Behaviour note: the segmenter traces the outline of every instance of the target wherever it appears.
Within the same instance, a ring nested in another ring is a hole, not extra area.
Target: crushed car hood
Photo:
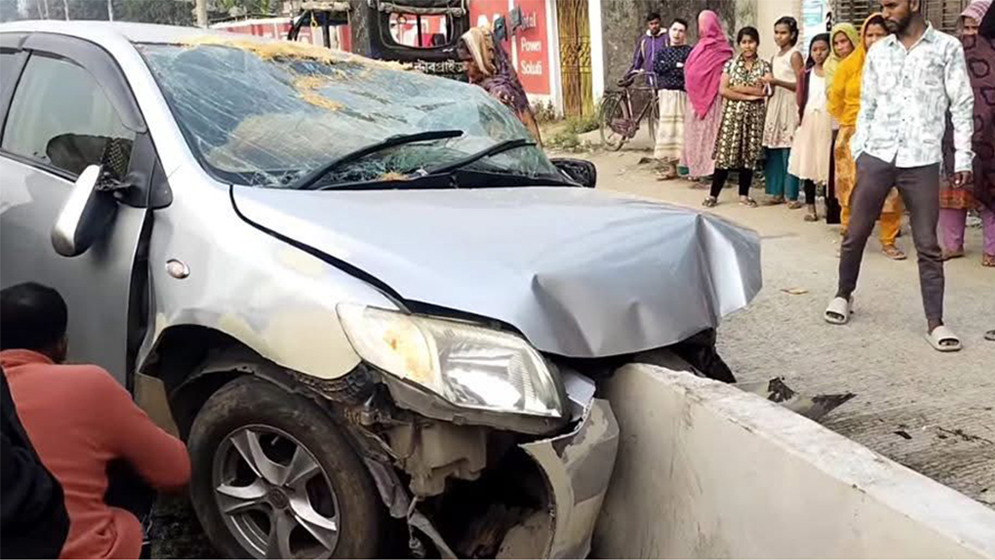
[[[762,288],[759,236],[716,217],[687,209],[580,188],[536,188],[306,192],[233,186],[232,199],[240,215],[249,222],[354,267],[384,283],[404,299],[499,320],[518,329],[538,350],[571,357],[603,357],[633,353],[673,344],[707,328],[716,328],[721,317],[746,305]]]

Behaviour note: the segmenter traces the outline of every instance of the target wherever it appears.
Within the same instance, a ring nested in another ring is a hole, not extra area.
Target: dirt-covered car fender
[[[340,325],[335,306],[344,301],[394,309],[399,305],[380,288],[286,240],[282,240],[244,221],[234,210],[228,188],[205,185],[195,189],[175,188],[173,205],[157,211],[150,247],[152,298],[148,330],[138,357],[139,371],[145,370],[169,329],[180,326],[200,327],[223,333],[275,364],[316,378],[333,379],[350,373],[360,362]],[[205,180],[198,170],[186,170],[170,178],[171,185]],[[172,262],[181,262],[186,275],[177,279],[165,265]]]

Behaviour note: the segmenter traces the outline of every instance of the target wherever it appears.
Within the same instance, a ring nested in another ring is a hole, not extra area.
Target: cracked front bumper
[[[612,474],[618,447],[619,433],[618,424],[607,400],[593,399],[585,408],[582,420],[574,430],[564,435],[520,445],[539,466],[546,480],[550,496],[550,519],[545,523],[537,524],[536,531],[543,526],[552,533],[545,539],[544,547],[536,557],[559,558],[584,558],[590,553],[592,536]],[[530,528],[526,525],[520,531],[510,533],[502,549],[510,554],[520,549],[512,540],[529,539]],[[531,535],[533,543],[538,535]]]

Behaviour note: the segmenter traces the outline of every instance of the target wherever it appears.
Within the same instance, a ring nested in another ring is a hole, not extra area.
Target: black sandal
[[[702,202],[703,206],[707,208],[712,208],[718,205],[718,199],[714,197],[709,196]]]

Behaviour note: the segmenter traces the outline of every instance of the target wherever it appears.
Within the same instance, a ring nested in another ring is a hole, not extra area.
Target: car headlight
[[[559,390],[552,373],[539,353],[520,337],[494,330],[460,322],[414,316],[403,313],[350,304],[340,304],[337,310],[346,334],[357,353],[366,361],[389,374],[427,389],[456,406],[481,410],[557,418],[563,417],[563,406]]]

